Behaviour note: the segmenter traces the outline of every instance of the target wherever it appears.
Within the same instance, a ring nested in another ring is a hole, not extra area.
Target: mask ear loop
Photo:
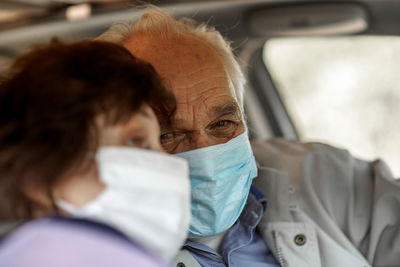
[[[65,214],[71,215],[73,214],[73,210],[76,210],[76,208],[71,204],[64,200],[60,198],[59,198],[55,200],[56,206],[57,204],[57,216],[65,216]]]

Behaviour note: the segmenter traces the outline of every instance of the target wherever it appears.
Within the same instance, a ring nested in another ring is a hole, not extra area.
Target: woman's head
[[[110,43],[91,41],[84,41],[73,44],[66,44],[55,42],[37,49],[19,58],[12,67],[8,77],[0,84],[0,187],[3,217],[19,217],[32,216],[32,212],[41,209],[44,203],[53,203],[54,187],[68,178],[93,169],[93,156],[100,145],[129,145],[157,150],[161,148],[158,143],[159,129],[153,110],[160,116],[169,116],[175,106],[173,98],[165,91],[160,79],[151,66],[135,58],[124,48]]]

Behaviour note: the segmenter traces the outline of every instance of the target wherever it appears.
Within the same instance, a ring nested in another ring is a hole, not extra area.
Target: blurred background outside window
[[[388,164],[396,176],[400,177],[400,46],[400,38],[396,37],[370,37],[300,38],[274,39],[267,41],[264,47],[264,61],[271,74],[272,78],[282,97],[302,141],[317,141],[348,149],[354,155],[362,159],[373,160],[377,158],[383,158]]]

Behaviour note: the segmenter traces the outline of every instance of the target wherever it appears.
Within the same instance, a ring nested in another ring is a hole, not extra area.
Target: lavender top
[[[23,225],[7,236],[0,244],[0,266],[15,267],[24,267],[28,266],[33,267],[68,267],[72,266],[77,267],[104,267],[117,266],[122,267],[126,266],[157,267],[163,267],[167,266],[121,234],[110,227],[92,222],[79,220],[58,218],[46,218],[29,222]]]

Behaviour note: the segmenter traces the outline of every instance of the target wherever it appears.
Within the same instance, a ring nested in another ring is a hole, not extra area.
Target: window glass
[[[287,107],[302,141],[317,141],[348,149],[354,155],[362,159],[371,160],[378,158],[383,158],[391,168],[396,177],[400,177],[400,42],[400,38],[394,37],[354,37],[316,38],[289,38],[273,39],[266,42],[264,49],[264,60],[275,84],[279,91]]]

